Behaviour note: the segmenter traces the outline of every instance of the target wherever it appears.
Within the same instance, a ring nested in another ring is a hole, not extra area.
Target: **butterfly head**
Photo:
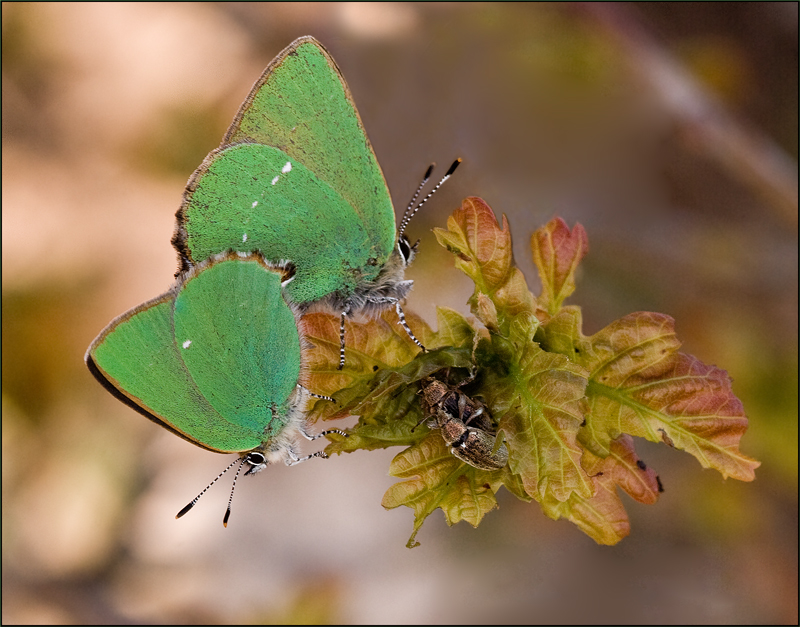
[[[412,245],[406,234],[400,234],[395,248],[395,252],[402,261],[403,268],[409,266],[412,262],[417,252],[419,244],[419,239]]]

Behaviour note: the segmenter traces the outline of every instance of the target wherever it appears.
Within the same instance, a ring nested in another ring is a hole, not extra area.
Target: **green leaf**
[[[346,322],[346,366],[339,371],[339,317],[323,313],[308,314],[302,319],[306,337],[315,346],[309,353],[309,374],[303,384],[314,393],[332,396],[336,402],[317,400],[309,413],[309,421],[339,419],[349,416],[359,416],[359,423],[347,431],[348,437],[331,436],[333,442],[325,449],[328,454],[383,448],[414,443],[426,435],[427,428],[413,429],[422,416],[417,396],[420,380],[446,368],[470,369],[474,332],[465,319],[453,310],[441,309],[437,312],[442,334],[434,334],[419,318],[409,313],[405,314],[416,335],[432,348],[446,342],[446,348],[421,353],[398,323],[394,311],[383,313],[381,317],[363,322],[351,321]]]
[[[389,474],[407,480],[394,484],[385,494],[381,504],[388,509],[404,505],[413,509],[415,514],[414,530],[407,544],[410,548],[419,544],[415,542],[416,534],[426,518],[438,508],[444,510],[446,522],[451,526],[464,519],[476,528],[487,512],[497,507],[495,493],[503,482],[497,478],[498,472],[489,472],[474,468],[459,460],[450,453],[450,449],[437,432],[432,432],[420,442],[398,454],[390,465]]]
[[[563,501],[575,490],[587,497],[592,493],[591,484],[580,466],[581,449],[575,440],[583,418],[583,399],[587,378],[585,371],[562,356],[545,353],[532,341],[539,322],[534,313],[537,302],[528,290],[522,273],[513,265],[510,235],[505,217],[500,228],[492,211],[480,198],[467,198],[448,220],[448,230],[434,229],[441,244],[456,256],[456,266],[476,282],[476,291],[471,300],[472,310],[492,334],[491,345],[483,344],[483,351],[479,348],[479,365],[485,368],[486,382],[479,390],[491,407],[509,445],[511,471],[519,475],[527,493],[541,500],[549,492],[556,500]]]
[[[596,441],[602,446],[607,438],[598,434],[626,433],[656,442],[669,438],[676,448],[684,450],[696,457],[703,467],[716,469],[724,475],[745,481],[754,480],[754,470],[761,464],[739,451],[739,442],[748,425],[741,402],[733,393],[727,372],[712,365],[706,365],[695,357],[676,352],[679,344],[674,334],[674,321],[670,316],[647,312],[640,312],[626,316],[587,339],[587,349],[583,353],[583,363],[593,373],[587,393],[591,405],[589,422]]]
[[[587,382],[586,371],[563,356],[545,352],[536,344],[530,343],[518,364],[510,364],[510,372],[499,375],[496,371],[487,371],[487,381],[481,391],[499,423],[499,428],[504,432],[509,452],[509,464],[512,471],[520,476],[526,493],[543,502],[548,495],[559,501],[565,501],[574,490],[586,497],[592,494],[591,483],[580,465],[582,450],[576,440],[584,415],[584,392]]]
[[[739,442],[747,427],[747,420],[741,403],[732,392],[730,379],[725,371],[703,363],[695,357],[677,352],[680,345],[674,331],[674,320],[667,315],[649,312],[637,312],[624,317],[590,337],[583,336],[580,330],[580,315],[573,312],[559,314],[545,325],[546,346],[570,354],[591,373],[587,392],[590,408],[586,426],[581,432],[581,442],[597,455],[606,457],[611,441],[623,433],[643,437],[654,442],[666,442],[695,456],[703,466],[740,480],[751,481],[759,463],[739,451]]]

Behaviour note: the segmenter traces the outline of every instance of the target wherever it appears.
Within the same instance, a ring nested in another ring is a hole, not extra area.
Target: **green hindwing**
[[[199,446],[213,451],[242,453],[270,447],[288,427],[303,428],[298,384],[301,366],[301,343],[295,313],[282,296],[283,269],[268,266],[259,255],[244,257],[229,253],[209,259],[181,277],[170,291],[114,319],[89,347],[86,358],[91,371],[110,392],[148,417]]]

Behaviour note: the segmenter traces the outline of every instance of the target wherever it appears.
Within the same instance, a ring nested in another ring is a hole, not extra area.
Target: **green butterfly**
[[[304,339],[297,309],[284,298],[284,288],[292,280],[290,267],[269,264],[260,254],[226,253],[211,257],[180,276],[171,290],[115,318],[89,346],[85,359],[90,371],[109,392],[132,408],[177,435],[209,451],[240,454],[240,468],[247,462],[250,475],[279,460],[289,465],[323,454],[322,452],[299,458],[294,446],[298,434],[312,440],[337,430],[327,431],[315,436],[309,435],[305,407],[309,396],[320,398],[302,387]],[[193,507],[197,498],[178,515]],[[224,520],[225,524],[230,514],[230,502]]]
[[[247,97],[218,148],[210,153],[189,180],[177,218],[176,231],[172,241],[179,254],[180,271],[185,272],[208,257],[226,250],[257,251],[273,262],[290,261],[296,268],[295,280],[286,288],[290,299],[306,311],[312,306],[341,313],[340,369],[344,363],[344,322],[347,315],[361,313],[372,315],[394,305],[407,334],[422,348],[406,323],[400,304],[413,284],[403,276],[415,254],[418,244],[411,245],[403,230],[419,206],[409,205],[399,229],[395,229],[395,215],[389,191],[344,78],[328,51],[312,37],[301,37],[288,46],[270,63]],[[454,163],[434,191],[453,173],[460,160]]]

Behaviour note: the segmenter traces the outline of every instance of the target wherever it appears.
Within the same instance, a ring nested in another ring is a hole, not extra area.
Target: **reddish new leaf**
[[[494,213],[482,199],[472,197],[466,199],[448,220],[448,230],[436,228],[434,232],[440,244],[454,254],[456,267],[461,270],[475,282],[475,292],[470,301],[473,312],[489,330],[502,334],[521,344],[530,340],[538,322],[534,316],[535,302],[522,274],[513,264],[511,241],[507,220],[503,216],[502,229],[498,224]],[[515,320],[520,320],[511,328]]]
[[[630,533],[630,523],[623,504],[618,495],[618,486],[639,502],[651,504],[657,500],[659,491],[657,475],[640,461],[633,448],[633,438],[623,435],[611,444],[609,455],[605,458],[596,457],[587,450],[582,461],[594,484],[594,493],[589,499],[575,493],[564,503],[552,500],[543,504],[545,513],[552,518],[566,517],[599,544],[614,545]]]
[[[575,291],[575,273],[578,265],[588,251],[588,237],[582,225],[578,223],[571,232],[565,221],[560,218],[554,218],[546,225],[535,232],[531,239],[534,263],[537,267],[542,284],[542,293],[537,299],[538,304],[552,316],[556,315],[565,299]]]
[[[336,399],[337,405],[326,401],[316,401],[310,414],[310,420],[339,418],[351,415],[360,415],[359,401],[368,393],[376,372],[387,372],[401,367],[410,362],[420,350],[410,339],[398,322],[397,316],[393,309],[372,320],[358,321],[347,320],[345,326],[346,364],[343,370],[339,370],[340,318],[326,313],[311,313],[303,317],[302,324],[307,339],[314,347],[306,352],[308,374],[300,382],[313,393],[332,396]],[[407,313],[407,320],[417,336],[425,341],[433,335],[425,323],[413,314]]]
[[[494,495],[501,485],[523,500],[537,499],[547,516],[568,518],[599,543],[615,544],[631,529],[617,487],[641,503],[655,503],[660,486],[656,474],[635,456],[632,434],[683,449],[724,475],[750,481],[758,463],[738,451],[747,421],[726,372],[677,352],[679,346],[670,316],[641,312],[624,317],[589,338],[582,334],[581,309],[562,303],[574,291],[576,268],[588,249],[586,233],[579,224],[571,232],[563,221],[556,218],[532,236],[532,249],[544,288],[538,304],[512,260],[510,235],[505,217],[501,227],[486,202],[469,197],[448,221],[448,230],[436,229],[437,240],[455,255],[455,264],[476,283],[469,305],[485,328],[478,328],[454,310],[439,309],[437,333],[409,314],[410,326],[430,351],[422,354],[401,328],[393,311],[371,321],[346,323],[347,367],[339,372],[339,318],[315,313],[304,317],[305,332],[314,346],[308,353],[309,371],[302,381],[312,392],[333,395],[337,402],[317,401],[311,413],[312,419],[359,415],[358,424],[347,431],[350,437],[331,436],[328,453],[399,446],[407,447],[393,461],[389,473],[403,480],[388,489],[382,503],[388,508],[406,505],[416,512],[410,547],[426,517],[441,508],[449,525],[464,519],[476,526],[497,503]],[[458,388],[458,394],[483,411],[478,429],[507,446],[509,463],[499,470],[480,470],[455,457],[438,430],[429,430],[418,393],[431,376]]]
[[[589,447],[603,457],[611,440],[623,433],[643,437],[654,442],[662,442],[665,435],[675,446],[695,456],[703,466],[740,480],[751,481],[759,463],[739,451],[739,442],[748,425],[741,402],[732,392],[730,379],[724,370],[704,364],[694,357],[676,352],[680,342],[675,338],[673,318],[663,314],[639,312],[624,317],[592,336],[578,341],[580,355],[575,359],[590,371],[590,382],[586,392],[591,406],[587,427],[582,436]]]
[[[610,454],[605,459],[597,457],[587,450],[581,462],[587,473],[594,478],[601,478],[604,483],[612,482],[620,487],[630,496],[637,501],[646,504],[652,504],[656,502],[660,491],[656,472],[645,464],[638,456],[634,448],[634,439],[628,435],[623,435],[611,442]]]
[[[443,308],[437,311],[441,333],[434,333],[414,315],[406,312],[407,318],[418,336],[432,349],[444,343],[445,348],[422,354],[397,322],[394,310],[372,320],[346,322],[346,363],[343,370],[338,370],[339,356],[339,326],[337,317],[326,314],[309,314],[302,319],[308,340],[315,346],[309,352],[309,374],[304,384],[311,392],[333,396],[336,402],[316,400],[309,414],[310,420],[330,420],[353,416],[359,416],[358,425],[346,431],[349,437],[331,436],[332,443],[325,449],[328,454],[383,448],[412,444],[425,436],[426,428],[413,429],[421,417],[418,395],[420,380],[440,370],[451,368],[471,369],[474,332],[464,317],[452,310]]]

